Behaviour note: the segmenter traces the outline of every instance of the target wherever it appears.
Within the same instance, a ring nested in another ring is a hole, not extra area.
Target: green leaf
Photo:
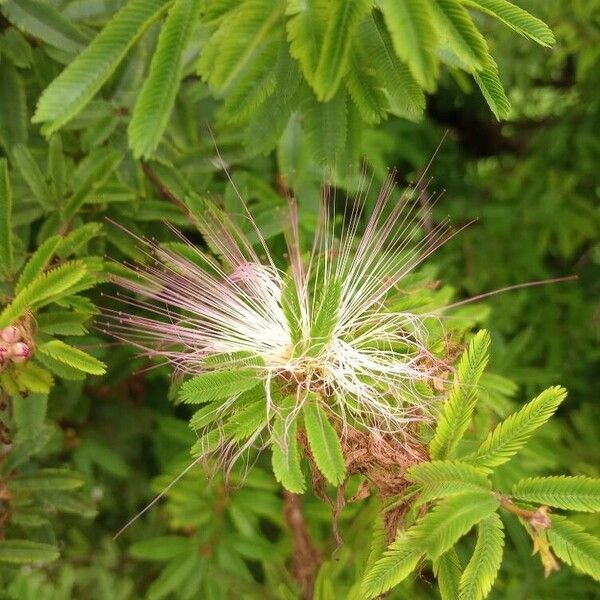
[[[219,117],[229,123],[238,123],[247,120],[254,112],[275,90],[277,79],[277,69],[272,66],[276,64],[280,51],[280,47],[282,42],[280,38],[268,39],[257,51],[254,60],[243,75],[236,81],[227,94]]]
[[[266,154],[275,148],[281,137],[299,100],[299,95],[296,93],[301,81],[301,76],[298,64],[290,55],[286,44],[281,44],[280,52],[276,69],[276,80],[273,93],[253,113],[244,135],[245,145],[253,152]]]
[[[70,381],[83,381],[86,377],[85,373],[43,354],[37,354],[36,359],[48,369],[61,378]]]
[[[442,600],[456,600],[459,595],[459,584],[462,573],[462,569],[460,560],[455,549],[451,548],[437,559],[434,563],[434,573],[437,579],[439,589]]]
[[[395,50],[400,58],[407,63],[417,82],[426,90],[433,91],[438,73],[438,62],[435,54],[436,44],[436,31],[432,26],[433,18],[429,0],[382,0],[381,7],[387,27],[390,31]]]
[[[312,85],[319,60],[324,36],[326,30],[329,13],[329,0],[289,0],[286,13],[290,17],[287,21],[288,40],[290,44],[290,53],[300,64],[305,79]]]
[[[57,253],[62,258],[66,258],[77,253],[91,240],[101,234],[103,227],[101,223],[93,222],[89,222],[79,226],[63,238],[62,239]]]
[[[20,475],[10,480],[9,485],[10,489],[14,492],[20,492],[58,490],[70,490],[80,488],[85,482],[78,473],[66,469],[50,468],[46,469],[41,469],[31,474]]]
[[[485,40],[474,24],[468,13],[458,0],[433,0],[432,4],[433,10],[433,20],[438,30],[440,41],[449,47],[464,64],[467,69],[473,71],[480,70],[487,61],[489,56]]]
[[[281,298],[281,306],[285,316],[293,344],[299,343],[303,339],[302,318],[302,314],[297,286],[293,277],[287,276],[284,280]]]
[[[242,441],[253,436],[263,430],[272,415],[267,415],[267,406],[264,398],[260,398],[246,406],[242,406],[241,409],[229,418],[224,430],[227,437],[235,441]]]
[[[123,153],[113,148],[101,148],[87,156],[78,166],[73,178],[73,192],[64,205],[61,212],[61,219],[63,223],[68,223],[75,216],[90,194],[100,187],[119,165],[123,158]]]
[[[471,420],[477,400],[477,386],[489,359],[489,353],[490,337],[487,331],[481,330],[474,336],[459,362],[453,385],[448,398],[445,402],[442,413],[439,418],[434,436],[430,443],[430,454],[433,459],[442,459],[452,457]]]
[[[290,419],[290,415],[295,407],[295,396],[285,398],[275,417],[272,434],[272,465],[275,478],[289,491],[300,494],[304,492],[306,487],[304,476],[301,467],[297,439],[297,417]]]
[[[62,12],[53,7],[51,3],[34,0],[7,0],[2,5],[2,11],[9,20],[21,30],[42,41],[54,47],[69,53],[77,53],[83,49],[88,40],[81,30],[68,20]]]
[[[159,36],[157,48],[151,61],[149,75],[145,81],[140,94],[136,102],[128,129],[129,142],[135,157],[148,157],[154,152],[168,123],[183,72],[183,53],[194,29],[200,5],[199,0],[176,0],[170,9]]]
[[[569,510],[588,512],[595,512],[600,511],[600,478],[592,478],[584,476],[550,476],[548,477],[529,478],[520,481],[513,486],[512,495],[521,500]]]
[[[87,274],[84,266],[78,261],[71,261],[39,275],[19,292],[12,301],[0,314],[0,327],[4,327],[14,322],[27,311],[40,307],[52,301],[59,295],[64,294],[75,286]]]
[[[51,192],[39,167],[28,148],[23,145],[18,145],[13,148],[13,157],[15,164],[32,193],[41,206],[47,208],[53,208],[52,196]]]
[[[552,525],[547,531],[547,536],[556,555],[567,564],[599,581],[600,581],[600,540],[586,532],[581,526],[560,516],[552,516]]]
[[[234,371],[216,371],[203,373],[195,376],[183,384],[180,391],[180,398],[183,403],[200,403],[211,402],[234,396],[251,389],[258,385],[260,382],[257,371],[251,368],[242,368]]]
[[[366,573],[362,582],[362,593],[365,598],[374,598],[382,594],[400,583],[414,571],[423,554],[411,544],[404,536],[392,543],[384,555]]]
[[[461,0],[465,5],[472,8],[477,9],[497,18],[509,27],[520,34],[544,46],[551,46],[556,42],[553,33],[547,25],[521,8],[506,0]]]
[[[470,531],[472,527],[495,511],[500,505],[499,500],[490,492],[465,492],[465,493],[453,496],[441,502],[430,512],[419,520],[408,532],[409,537],[414,540],[415,546],[426,553],[433,561],[447,551],[464,535]]]
[[[174,591],[180,589],[188,577],[201,568],[203,559],[198,553],[191,553],[184,557],[178,557],[168,563],[166,567],[147,589],[146,600],[160,600],[169,596]]]
[[[316,394],[309,392],[303,406],[304,422],[310,448],[317,467],[329,482],[334,485],[342,484],[346,476],[346,467],[338,435],[321,406]]]
[[[28,362],[19,368],[15,375],[17,381],[20,388],[27,390],[27,392],[41,393],[48,394],[53,384],[53,379],[50,372],[38,365],[32,362]]]
[[[83,372],[95,375],[103,375],[106,371],[105,366],[101,361],[81,350],[56,339],[45,343],[37,347],[37,352],[48,356],[53,359],[68,365]]]
[[[420,463],[413,466],[406,472],[406,479],[420,485],[419,503],[427,502],[443,497],[462,493],[468,491],[482,491],[491,490],[491,483],[487,478],[485,473],[468,464],[455,461],[434,461]]]
[[[48,176],[52,183],[54,188],[56,197],[60,199],[65,195],[67,187],[67,168],[63,149],[62,140],[59,134],[55,134],[49,139],[48,164]]]
[[[476,466],[487,468],[491,468],[505,463],[525,445],[536,430],[548,420],[554,413],[566,396],[566,391],[558,385],[547,389],[538,396],[502,422],[489,434],[475,453],[464,458]]]
[[[0,542],[0,562],[15,564],[42,563],[54,561],[59,557],[59,553],[58,548],[49,544],[34,542],[34,541],[15,539],[2,539]]]
[[[332,168],[336,166],[344,155],[347,138],[347,119],[346,94],[344,90],[340,90],[329,102],[318,102],[310,92],[302,106],[303,118],[303,127],[306,134],[307,143],[312,155],[318,163]]]
[[[310,340],[309,356],[317,356],[322,349],[328,344],[332,337],[339,322],[338,316],[340,308],[342,289],[342,283],[340,279],[332,279],[327,284],[321,295],[317,306],[313,306],[313,314],[311,315]]]
[[[502,561],[504,540],[502,521],[498,513],[494,513],[479,522],[477,529],[477,542],[472,556],[465,568],[460,580],[460,600],[481,600],[488,595],[496,578]]]
[[[510,111],[510,103],[506,95],[500,79],[497,65],[490,55],[480,71],[474,73],[474,78],[482,93],[488,105],[498,120],[506,119],[509,115]]]
[[[12,190],[9,177],[7,160],[3,157],[0,161],[0,274],[7,276],[11,276],[14,266],[13,245],[12,222],[12,209],[13,205],[12,196]]]
[[[27,262],[22,270],[15,288],[15,292],[18,293],[31,283],[46,269],[59,246],[61,242],[60,236],[52,236],[40,245]]]
[[[190,540],[191,539],[187,537],[171,535],[172,536],[161,536],[142,540],[131,545],[128,551],[131,556],[137,559],[156,561],[162,561],[169,560],[178,556],[188,555],[192,550]]]
[[[371,8],[371,0],[330,0],[327,23],[322,42],[317,66],[312,84],[319,101],[324,102],[333,98],[337,91],[340,83],[347,70],[350,46],[360,21],[368,14]]]
[[[376,124],[386,117],[389,105],[385,91],[378,78],[375,69],[368,65],[356,51],[351,54],[350,67],[346,84],[350,96],[358,109],[362,119],[369,124]]]
[[[117,67],[131,47],[150,25],[161,16],[169,4],[169,0],[130,0],[111,20],[96,37],[54,81],[48,86],[39,99],[36,111],[32,120],[37,123],[46,122],[45,133],[50,134],[56,131],[75,116],[95,95]]]
[[[20,143],[26,143],[28,136],[28,131],[27,127],[28,117],[24,82],[11,61],[7,60],[3,57],[0,61],[0,96],[0,143],[8,153],[13,146]]]
[[[407,65],[399,59],[393,47],[393,43],[382,19],[375,14],[373,17],[365,19],[361,25],[357,42],[360,54],[375,72],[380,83],[384,88],[387,94],[391,112],[408,119],[415,120],[421,117],[425,107],[425,99],[423,91],[411,73]]]
[[[198,63],[198,71],[207,82],[216,90],[222,92],[242,74],[254,60],[255,54],[265,41],[271,37],[282,14],[283,3],[270,0],[244,0],[222,20],[219,28],[211,37],[205,45]]]
[[[22,33],[14,26],[4,30],[0,37],[0,51],[17,67],[23,69],[30,68],[33,61],[33,55],[32,48]]]

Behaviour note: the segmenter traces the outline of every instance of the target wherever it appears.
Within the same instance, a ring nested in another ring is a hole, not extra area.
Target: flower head
[[[235,385],[235,370],[245,374],[250,370],[262,385],[266,418],[260,425],[268,428],[270,415],[279,412],[281,396],[295,398],[288,422],[298,413],[309,394],[316,394],[341,435],[349,425],[380,434],[409,434],[413,425],[429,419],[435,386],[426,385],[440,373],[441,360],[430,351],[425,315],[390,305],[390,298],[402,285],[402,279],[452,235],[446,220],[424,232],[423,224],[429,220],[425,191],[418,193],[411,188],[399,197],[390,178],[379,194],[370,216],[366,216],[366,189],[351,204],[346,200],[341,224],[326,192],[314,238],[305,250],[296,204],[290,199],[286,237],[288,266],[278,265],[248,210],[246,215],[258,241],[259,251],[232,221],[214,208],[207,208],[199,226],[216,259],[190,244],[165,247],[145,241],[153,261],[136,269],[136,278],[119,278],[119,283],[137,295],[126,302],[146,310],[146,316],[114,311],[110,333],[133,343],[149,355],[162,357],[185,375],[233,373],[227,389],[203,423],[224,422],[244,392],[244,386]],[[209,394],[193,402],[215,399]],[[212,377],[222,385],[226,378]],[[364,223],[362,238],[357,234]]]

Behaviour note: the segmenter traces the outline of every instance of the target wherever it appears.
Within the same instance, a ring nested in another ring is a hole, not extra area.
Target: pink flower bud
[[[10,357],[11,353],[11,351],[8,345],[2,342],[0,342],[0,365],[6,361]]]
[[[9,344],[13,344],[19,341],[21,336],[20,337],[20,332],[18,328],[12,325],[3,329],[0,333],[0,338],[5,342]]]
[[[30,348],[26,343],[18,342],[12,345],[11,352],[11,357],[14,363],[21,363],[26,361],[30,356],[31,352]]]

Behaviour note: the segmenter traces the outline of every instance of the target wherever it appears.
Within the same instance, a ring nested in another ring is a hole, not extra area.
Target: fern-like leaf
[[[438,70],[438,62],[435,54],[436,44],[436,32],[432,25],[432,14],[429,0],[383,0],[381,7],[388,28],[391,34],[395,50],[400,58],[407,63],[415,78],[423,88],[429,91],[434,91]]]
[[[300,64],[302,72],[306,80],[312,85],[319,60],[329,12],[329,0],[289,0],[286,12],[288,16],[287,27],[288,40],[290,44],[290,53]]]
[[[497,65],[491,56],[489,56],[482,69],[474,74],[474,78],[482,93],[488,105],[498,120],[506,119],[510,112],[510,104],[503,87],[500,78]]]
[[[33,195],[40,205],[48,209],[54,208],[51,199],[51,192],[39,167],[28,147],[20,144],[13,148],[12,156],[15,164]]]
[[[323,292],[312,320],[310,331],[310,347],[309,352],[311,356],[316,356],[330,340],[335,330],[336,325],[338,322],[338,315],[340,307],[342,289],[341,280],[334,279],[329,282]]]
[[[454,383],[449,396],[444,405],[443,411],[439,418],[434,436],[430,443],[430,454],[433,459],[442,459],[452,457],[470,422],[477,400],[477,385],[488,361],[490,339],[488,331],[482,330],[475,335],[460,360],[458,365]]]
[[[297,419],[288,419],[295,404],[295,397],[288,397],[283,401],[279,411],[274,420],[272,435],[272,465],[275,478],[288,490],[294,493],[304,493],[306,486],[300,463],[300,458],[297,440]]]
[[[381,85],[385,88],[390,106],[390,112],[399,116],[413,120],[421,117],[425,107],[425,97],[423,91],[411,73],[407,65],[399,59],[394,49],[392,40],[380,15],[375,14],[364,20],[359,29],[359,37],[357,44],[363,60],[373,69]]]
[[[464,459],[479,467],[491,468],[505,463],[525,445],[536,430],[552,416],[566,396],[566,392],[562,387],[556,386],[547,389],[519,410],[508,417],[495,428],[486,438],[475,453]]]
[[[262,103],[274,92],[277,80],[277,71],[275,67],[282,42],[280,37],[269,38],[257,51],[253,62],[227,93],[220,115],[220,118],[229,123],[238,123],[247,120]]]
[[[334,97],[326,103],[318,102],[309,89],[303,107],[303,126],[311,153],[319,163],[334,168],[339,162],[345,151],[345,146],[347,139],[348,122],[347,118],[346,93],[341,88]]]
[[[12,190],[9,178],[8,165],[6,159],[2,158],[0,161],[0,274],[8,277],[12,273],[14,265],[12,230]]]
[[[489,56],[486,43],[482,35],[476,27],[466,9],[456,0],[433,0],[432,4],[434,21],[441,41],[450,48],[464,64],[467,69],[474,71],[481,69],[486,62]]]
[[[21,30],[42,41],[65,52],[72,53],[81,52],[88,40],[81,30],[66,18],[63,13],[48,2],[33,0],[8,0],[2,4],[2,11],[10,21]]]
[[[386,116],[389,106],[384,88],[377,76],[375,69],[366,63],[357,52],[353,52],[350,61],[350,69],[347,78],[347,89],[363,120],[368,123],[373,124],[379,123]]]
[[[28,113],[24,81],[11,61],[4,56],[0,62],[0,97],[0,143],[7,151],[17,144],[26,143],[28,135]]]
[[[506,0],[461,0],[466,6],[476,9],[495,17],[512,29],[522,35],[544,46],[551,46],[556,42],[553,33],[547,25],[523,9]]]
[[[371,7],[371,0],[331,0],[327,22],[327,26],[325,31],[313,82],[313,87],[320,102],[330,100],[338,90],[340,82],[347,70],[350,45],[360,22],[369,12]]]
[[[436,576],[440,595],[442,600],[457,600],[459,593],[459,584],[462,572],[462,567],[457,553],[455,549],[451,548],[437,559],[434,563],[434,575]]]
[[[361,586],[363,597],[368,598],[375,598],[399,584],[414,571],[422,556],[422,552],[418,550],[406,536],[402,536],[388,548],[383,557],[376,561],[366,572]]]
[[[406,478],[420,486],[419,502],[426,502],[443,497],[459,494],[469,491],[482,491],[491,490],[491,483],[483,472],[469,464],[456,461],[433,461],[431,462],[423,462],[413,466],[406,472]]]
[[[224,92],[248,67],[252,62],[256,53],[265,41],[271,37],[282,15],[282,3],[269,0],[244,0],[222,20],[220,26],[204,47],[198,63],[198,72],[217,92]]]
[[[437,505],[434,509],[418,521],[408,532],[418,548],[422,549],[433,561],[447,551],[464,535],[475,525],[499,508],[499,501],[491,492],[483,491],[477,492],[468,492],[450,497]]]
[[[585,512],[595,512],[600,511],[600,478],[592,478],[584,476],[550,476],[548,477],[529,478],[520,481],[513,486],[512,493],[517,499],[564,509]]]
[[[202,373],[185,382],[182,386],[180,392],[180,398],[183,403],[200,403],[211,402],[233,396],[249,390],[258,385],[260,380],[258,379],[256,370],[251,368],[241,368],[241,369],[210,372]]]
[[[83,372],[95,375],[103,375],[106,371],[105,365],[101,361],[81,350],[65,343],[60,340],[52,340],[37,347],[37,352],[46,355],[55,360],[64,363],[73,368]]]
[[[154,21],[159,18],[170,4],[169,0],[130,0],[101,31],[87,48],[48,86],[39,99],[36,111],[32,120],[39,123],[47,123],[44,129],[47,134],[53,133],[74,117],[92,98],[115,70],[131,47]]]
[[[21,272],[15,288],[15,293],[19,293],[27,286],[34,281],[36,277],[42,273],[50,263],[51,260],[61,243],[61,236],[52,236],[42,243],[28,260]]]
[[[547,531],[547,537],[556,555],[567,564],[599,581],[600,581],[600,540],[586,532],[581,526],[560,516],[552,516],[552,526]]]
[[[492,514],[480,521],[477,527],[477,542],[472,556],[465,568],[460,580],[460,600],[481,600],[488,595],[497,576],[502,560],[504,541],[502,521],[497,512]]]
[[[310,448],[317,467],[329,482],[334,485],[342,484],[346,476],[346,467],[338,435],[321,406],[318,397],[313,393],[309,393],[303,406],[304,422]]]
[[[59,296],[74,290],[75,286],[86,276],[86,270],[80,261],[71,261],[38,276],[18,293],[12,301],[0,314],[0,329],[12,323],[27,311],[43,306]]]
[[[200,0],[176,0],[170,9],[160,33],[157,47],[151,62],[149,74],[134,107],[132,118],[128,128],[129,142],[135,157],[149,156],[154,152],[167,125],[175,100],[183,70],[183,53],[193,31],[200,5]]]

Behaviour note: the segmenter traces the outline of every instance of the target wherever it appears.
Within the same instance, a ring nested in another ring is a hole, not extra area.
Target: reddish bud
[[[4,343],[0,342],[0,364],[1,364],[10,358],[11,352],[11,351],[8,345]]]
[[[12,345],[11,352],[11,357],[14,363],[21,363],[26,361],[30,356],[31,352],[30,348],[26,343],[18,342]]]
[[[3,329],[0,333],[0,337],[4,343],[5,342],[9,344],[13,344],[19,341],[21,337],[19,329],[13,325],[11,325]]]

